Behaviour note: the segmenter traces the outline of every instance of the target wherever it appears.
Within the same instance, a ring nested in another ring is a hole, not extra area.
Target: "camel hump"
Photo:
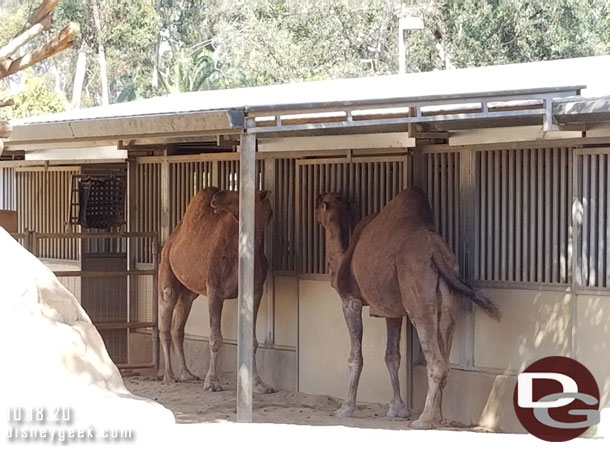
[[[501,313],[497,306],[487,297],[464,282],[459,276],[459,270],[457,261],[454,255],[438,233],[434,232],[430,232],[430,238],[432,241],[432,261],[435,268],[451,289],[462,294],[467,297],[480,307],[491,317],[497,320],[501,319]]]
[[[426,193],[420,188],[416,186],[411,186],[398,193],[391,203],[394,203],[401,208],[402,212],[412,223],[419,224],[430,227],[434,227],[433,213]]]

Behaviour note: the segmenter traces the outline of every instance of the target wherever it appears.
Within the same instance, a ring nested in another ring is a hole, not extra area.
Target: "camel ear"
[[[211,206],[214,210],[214,213],[217,214],[223,211],[228,211],[233,214],[234,218],[237,219],[239,214],[238,196],[236,192],[232,192],[221,190],[216,193],[212,198],[211,202]]]
[[[261,190],[263,191],[259,191],[258,197],[259,195],[259,201],[263,201],[269,198],[271,191],[269,190]]]

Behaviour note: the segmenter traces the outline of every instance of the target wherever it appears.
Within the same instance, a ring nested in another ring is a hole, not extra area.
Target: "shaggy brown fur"
[[[352,349],[348,363],[352,374],[347,399],[336,415],[351,416],[355,408],[356,394],[362,366],[362,324],[361,307],[369,304],[371,315],[386,318],[388,334],[386,361],[394,392],[388,416],[406,416],[405,406],[400,396],[398,380],[400,329],[403,316],[408,316],[417,330],[427,363],[428,381],[428,393],[424,410],[418,420],[412,423],[412,427],[429,428],[441,415],[442,391],[447,379],[452,336],[458,308],[456,294],[464,295],[483,308],[493,318],[499,319],[500,314],[496,306],[487,298],[467,285],[460,279],[457,260],[434,227],[432,214],[426,195],[421,189],[413,187],[401,192],[377,214],[366,217],[356,228],[349,243],[345,239],[348,211],[346,200],[340,194],[326,193],[317,198],[316,217],[326,230],[327,257],[334,287],[341,297],[352,344]]]
[[[234,191],[222,191],[217,188],[210,187],[200,191],[192,198],[181,221],[172,233],[163,247],[159,269],[158,291],[159,295],[159,327],[165,365],[164,381],[175,380],[170,362],[170,334],[177,358],[178,380],[183,381],[197,379],[186,367],[183,347],[184,339],[184,328],[194,299],[200,294],[208,297],[210,324],[210,366],[205,380],[204,389],[214,391],[222,390],[217,374],[217,357],[222,342],[221,317],[224,300],[237,297],[238,287],[238,216],[239,212],[238,193]],[[267,273],[267,261],[263,248],[264,229],[271,218],[272,213],[267,191],[258,191],[255,218],[254,329],[256,329],[256,318]],[[259,378],[254,364],[254,391],[268,393],[274,391]],[[258,344],[255,338],[254,353]]]

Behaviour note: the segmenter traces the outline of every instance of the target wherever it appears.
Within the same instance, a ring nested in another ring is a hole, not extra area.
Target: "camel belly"
[[[376,256],[368,257],[366,253],[359,253],[356,249],[352,259],[352,272],[357,283],[361,295],[364,302],[370,306],[369,312],[371,316],[389,318],[394,318],[406,316],[406,310],[403,304],[392,255],[388,253],[378,252]]]

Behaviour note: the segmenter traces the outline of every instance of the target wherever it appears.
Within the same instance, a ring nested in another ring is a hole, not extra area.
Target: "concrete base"
[[[257,354],[257,361],[259,372],[264,381],[279,390],[290,391],[297,391],[297,365],[296,350],[259,347]],[[184,345],[185,355],[188,368],[198,377],[205,378],[209,364],[209,346],[207,340],[186,338]],[[130,340],[130,363],[143,363],[150,362],[152,358],[151,336],[147,334],[132,333]],[[235,374],[237,365],[237,344],[224,342],[220,350],[218,370],[222,379],[224,373]],[[163,356],[160,350],[160,374],[163,369]],[[173,349],[172,351],[172,361],[174,361]]]
[[[527,433],[516,417],[513,405],[513,394],[516,382],[516,376],[510,375],[497,375],[480,372],[471,372],[452,369],[449,374],[447,385],[443,393],[442,413],[445,420],[462,424],[466,426],[479,426],[491,431],[511,433]],[[414,409],[419,412],[423,409],[427,388],[427,382],[425,366],[416,366],[413,379],[413,397]]]

